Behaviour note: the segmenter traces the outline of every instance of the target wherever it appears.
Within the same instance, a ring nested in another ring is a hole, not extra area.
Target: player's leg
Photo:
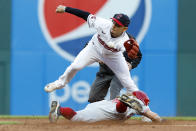
[[[59,102],[55,101],[52,101],[49,114],[49,118],[50,122],[57,122],[57,121],[60,115],[61,116],[62,116],[69,120],[71,120],[73,117],[74,116],[77,114],[74,110],[68,107],[60,107],[60,106]]]
[[[95,62],[97,59],[98,54],[97,53],[92,44],[90,44],[86,46],[77,56],[72,64],[68,67],[67,68],[64,73],[64,74],[59,77],[59,79],[54,82],[50,83],[47,86],[46,84],[45,91],[48,92],[52,92],[54,90],[63,88],[74,76],[77,72],[86,66],[91,64]]]
[[[75,112],[72,108],[66,107],[60,107],[59,109],[60,115],[61,115],[65,118],[69,120],[71,120],[76,114],[77,116],[77,112]]]
[[[123,90],[123,87],[121,83],[118,78],[114,75],[111,81],[110,86],[110,100],[111,100],[117,97],[118,96],[120,96],[120,92],[122,88]]]
[[[108,56],[108,57],[103,59],[104,63],[110,67],[110,69],[114,72],[116,76],[119,80],[123,86],[124,87],[127,89],[127,92],[131,92],[134,91],[139,90],[132,79],[129,71],[128,66],[125,59],[122,54],[122,53],[119,52],[115,54],[112,56]],[[115,55],[115,57],[113,56]]]
[[[105,117],[103,110],[100,109],[102,108],[98,108],[104,104],[103,102],[88,104],[86,108],[82,110],[76,112],[72,109],[68,107],[61,107],[59,103],[56,101],[52,101],[51,107],[49,115],[49,119],[51,123],[57,122],[57,121],[60,115],[67,119],[73,121],[78,121],[89,122],[93,122],[97,121],[104,120],[108,117],[106,115]]]
[[[108,72],[104,72],[100,70],[97,74],[96,77],[96,78],[93,83],[91,87],[90,93],[89,94],[89,98],[88,102],[92,103],[93,102],[104,100],[105,96],[107,95],[108,89],[110,85],[110,83],[112,79],[113,75],[105,74]],[[104,68],[102,67],[100,66],[100,68]]]
[[[88,104],[86,108],[82,110],[76,112],[78,113],[70,120],[75,121],[92,122],[94,122],[106,120],[117,120],[119,119],[119,115],[117,114],[118,112],[116,110],[116,103],[111,101],[105,100],[101,100],[103,101],[100,101]]]
[[[67,84],[73,77],[77,72],[88,65],[89,65],[95,62],[96,60],[97,53],[92,46],[93,45],[87,45],[78,55],[75,59],[73,63],[66,69],[63,75],[59,77],[59,80],[63,82],[65,83],[63,84]]]

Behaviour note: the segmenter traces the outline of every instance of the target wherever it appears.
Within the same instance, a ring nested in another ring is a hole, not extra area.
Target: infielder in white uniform
[[[88,104],[85,109],[76,112],[72,109],[68,107],[60,107],[59,103],[57,101],[53,101],[51,105],[50,113],[49,114],[49,118],[50,122],[55,122],[58,120],[59,116],[62,116],[69,120],[73,121],[88,122],[90,123],[93,122],[108,120],[126,120],[132,116],[137,114],[138,115],[143,115],[147,117],[146,119],[150,119],[152,121],[161,122],[162,120],[159,115],[151,111],[148,105],[149,103],[149,99],[147,95],[144,92],[140,91],[135,91],[128,95],[125,95],[125,94],[120,97],[113,100],[104,100]]]
[[[62,13],[67,12],[82,18],[87,21],[88,24],[90,28],[95,28],[97,32],[98,33],[94,34],[92,38],[88,44],[77,56],[72,64],[65,70],[64,74],[59,77],[59,79],[54,82],[48,84],[44,88],[46,92],[51,92],[57,89],[60,89],[66,86],[66,85],[74,76],[77,72],[86,66],[91,64],[95,62],[101,61],[105,63],[115,74],[122,84],[127,90],[127,92],[131,92],[139,90],[131,78],[129,70],[125,59],[122,53],[124,50],[129,51],[129,49],[133,47],[130,43],[130,48],[125,48],[124,45],[126,41],[126,44],[130,40],[126,32],[125,32],[128,28],[130,21],[127,15],[123,14],[115,14],[111,21],[109,20],[97,17],[96,16],[84,11],[77,9],[60,5],[60,6],[57,7],[56,12],[58,13]]]

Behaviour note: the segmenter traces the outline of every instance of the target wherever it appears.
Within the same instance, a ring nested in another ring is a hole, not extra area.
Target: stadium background
[[[164,0],[157,2],[152,0],[152,17],[148,31],[141,44],[141,48],[144,57],[140,65],[132,74],[135,79],[136,77],[139,88],[147,92],[151,99],[150,107],[162,116],[195,116],[196,114],[194,110],[196,106],[194,102],[196,89],[194,85],[194,75],[196,72],[195,66],[196,66],[195,56],[196,48],[194,36],[195,32],[194,22],[196,22],[196,18],[194,13],[194,7],[196,3],[194,0],[185,1],[185,0]],[[47,115],[49,107],[49,95],[43,91],[44,85],[51,81],[55,80],[64,70],[70,63],[55,52],[49,45],[41,30],[38,18],[38,1],[12,0],[0,0],[0,14],[1,18],[0,25],[0,41],[1,39],[0,50],[0,114],[21,115]],[[79,72],[69,85],[69,87],[66,92],[58,91],[57,95],[64,98],[64,105],[69,106],[77,110],[84,108],[87,102],[89,86],[95,77],[95,74],[98,68],[92,67],[88,67]],[[87,83],[84,87],[76,86],[82,81]]]

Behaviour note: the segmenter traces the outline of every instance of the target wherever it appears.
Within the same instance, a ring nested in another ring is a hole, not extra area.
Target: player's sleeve
[[[88,24],[90,28],[97,28],[95,29],[99,30],[108,26],[111,25],[112,22],[106,19],[99,17],[98,17],[94,15],[90,14],[87,19]]]
[[[89,12],[78,9],[70,7],[66,7],[65,12],[72,14],[81,18],[85,20],[86,22],[87,20],[87,19],[90,14]]]

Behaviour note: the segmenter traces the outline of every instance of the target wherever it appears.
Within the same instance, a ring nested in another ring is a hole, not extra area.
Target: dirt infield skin
[[[90,123],[72,122],[65,119],[59,119],[57,123],[49,123],[48,119],[46,118],[38,118],[34,119],[28,118],[19,118],[21,119],[13,118],[8,118],[10,119],[4,118],[0,118],[0,122],[8,122],[19,123],[17,124],[0,124],[0,131],[130,131],[180,131],[196,131],[196,121],[188,121],[178,120],[180,121],[174,120],[167,120],[166,122],[162,123],[146,123],[142,122],[139,120],[128,120],[123,122],[117,121],[107,121],[94,123]]]

